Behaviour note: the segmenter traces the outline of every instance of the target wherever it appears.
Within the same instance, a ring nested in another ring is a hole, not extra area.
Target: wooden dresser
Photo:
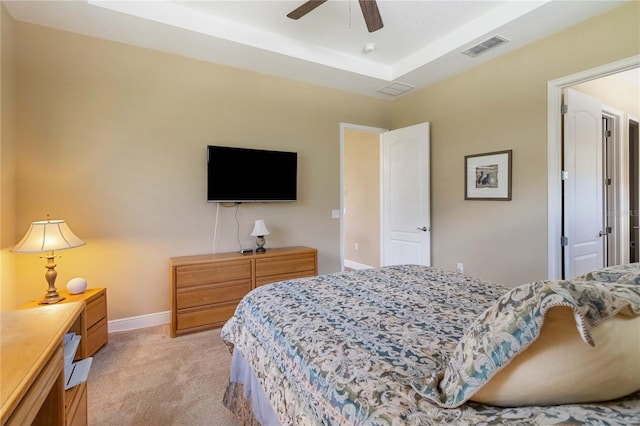
[[[66,299],[59,303],[85,302],[85,308],[81,320],[80,329],[74,332],[83,336],[80,342],[80,346],[79,351],[82,358],[92,357],[102,346],[108,343],[107,302],[107,293],[105,288],[89,288],[80,294],[71,294],[67,291],[59,291],[59,294]],[[41,298],[30,302],[20,307],[20,309],[39,307],[45,306],[37,304]]]
[[[0,312],[0,372],[1,376],[0,397],[1,402],[0,417],[0,425],[87,425],[86,382],[66,391],[64,389],[64,336],[67,332],[79,330],[84,310],[84,302],[61,303],[44,307],[4,312]]]
[[[187,333],[220,327],[232,316],[240,299],[253,289],[259,286],[283,280],[318,275],[317,249],[300,246],[293,247],[268,249],[265,253],[257,253],[241,254],[237,252],[190,256],[174,257],[170,259],[171,305],[171,337]]]

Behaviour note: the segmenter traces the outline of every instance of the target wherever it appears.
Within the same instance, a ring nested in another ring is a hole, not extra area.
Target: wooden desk
[[[68,291],[62,290],[58,293],[66,299],[59,303],[85,302],[85,308],[78,326],[70,330],[82,336],[78,353],[78,358],[85,358],[93,356],[100,348],[108,343],[107,295],[106,288],[88,288],[83,293],[77,294],[70,294]],[[20,307],[19,309],[43,307],[48,305],[38,305],[41,298],[35,299]]]
[[[23,310],[0,312],[0,360],[1,370],[0,403],[0,425],[47,424],[65,425],[65,408],[63,338],[79,319],[84,307],[84,302],[75,302]]]

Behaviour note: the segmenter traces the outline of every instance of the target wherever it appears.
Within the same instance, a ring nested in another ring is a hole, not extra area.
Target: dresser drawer
[[[261,277],[256,277],[256,287],[272,283],[286,280],[291,279],[309,277],[316,275],[315,271],[302,271],[300,272],[290,273],[286,274],[272,275]]]
[[[314,253],[300,253],[298,254],[284,255],[276,257],[272,257],[263,259],[256,259],[256,280],[260,280],[264,277],[274,275],[290,275],[300,273],[304,276],[315,275],[316,267],[316,258]]]
[[[247,279],[228,285],[213,284],[202,286],[182,288],[177,291],[177,309],[181,309],[231,301],[238,301],[248,293],[251,289],[251,280]]]
[[[176,267],[176,287],[179,288],[206,284],[221,283],[240,280],[251,280],[251,261],[244,259],[217,263],[207,263],[192,265],[187,265]]]
[[[177,313],[177,329],[182,330],[197,327],[205,326],[211,328],[218,326],[222,326],[234,313],[238,303],[236,302],[228,302],[228,303],[213,307],[211,306],[204,308],[192,309],[181,311]]]

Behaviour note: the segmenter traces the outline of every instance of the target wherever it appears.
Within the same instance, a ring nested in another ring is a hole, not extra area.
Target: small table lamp
[[[264,248],[265,242],[264,235],[269,235],[270,233],[262,219],[258,219],[260,220],[255,220],[254,228],[251,235],[257,237],[256,242],[257,246],[256,253],[263,253],[267,250]]]
[[[43,300],[38,303],[43,304],[54,304],[65,299],[59,295],[55,286],[55,282],[57,275],[55,268],[54,259],[59,256],[54,255],[54,250],[60,250],[69,249],[87,244],[78,238],[70,229],[64,220],[48,220],[33,222],[25,235],[19,243],[10,251],[16,253],[36,253],[47,252],[46,256],[42,256],[47,260],[45,277],[48,283],[48,290]]]

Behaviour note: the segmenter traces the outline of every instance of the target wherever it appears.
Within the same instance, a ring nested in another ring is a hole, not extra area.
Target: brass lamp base
[[[59,302],[65,299],[65,297],[60,296],[55,286],[55,282],[57,275],[55,268],[57,266],[54,262],[55,256],[52,250],[45,257],[47,260],[45,277],[48,283],[48,289],[44,299],[37,303],[42,304],[54,304]]]
[[[38,304],[44,305],[45,304],[54,304],[59,302],[66,299],[65,298],[65,297],[59,295],[57,291],[56,291],[52,294],[51,295],[48,291],[44,299],[38,302]]]

